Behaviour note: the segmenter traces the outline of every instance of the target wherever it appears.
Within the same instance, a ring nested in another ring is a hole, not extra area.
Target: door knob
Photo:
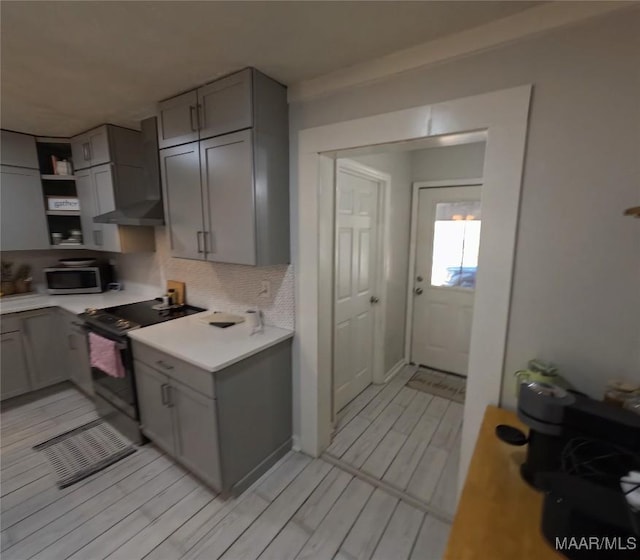
[[[375,304],[379,302],[380,301],[378,297],[376,296],[371,296],[370,299],[370,303]]]
[[[421,276],[417,276],[416,280],[419,282],[421,282],[425,279]]]
[[[414,293],[417,295],[421,295],[423,292],[423,288],[417,287],[419,288],[415,288]]]

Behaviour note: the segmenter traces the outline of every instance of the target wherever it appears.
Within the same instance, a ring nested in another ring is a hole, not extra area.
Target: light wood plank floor
[[[450,525],[340,469],[326,461],[291,452],[240,497],[224,501],[151,445],[142,446],[136,453],[89,478],[63,490],[57,489],[42,455],[33,451],[31,446],[96,418],[91,402],[72,388],[63,390],[11,408],[3,407],[1,417],[1,544],[3,560],[58,560],[135,559],[159,560],[188,559],[261,560],[314,559],[435,560],[442,557]]]
[[[367,480],[445,520],[451,520],[455,512],[457,497],[457,480],[463,408],[461,404],[406,387],[406,383],[417,370],[416,366],[407,366],[387,385],[371,385],[339,413],[336,434],[324,456],[327,460]]]

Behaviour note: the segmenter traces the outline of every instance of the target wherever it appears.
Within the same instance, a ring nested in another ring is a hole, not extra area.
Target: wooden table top
[[[495,434],[495,427],[499,424],[507,424],[527,431],[525,426],[519,421],[515,413],[489,405],[486,411],[451,531],[444,560],[556,560],[564,558],[549,545],[542,535],[540,529],[543,495],[529,487],[521,478],[519,467],[525,461],[526,448],[507,445],[499,440]]]

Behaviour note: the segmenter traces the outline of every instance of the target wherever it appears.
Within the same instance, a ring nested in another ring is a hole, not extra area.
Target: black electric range
[[[84,321],[84,326],[90,340],[89,348],[91,349],[91,338],[97,336],[111,340],[117,349],[124,373],[124,377],[115,377],[92,365],[91,369],[96,408],[99,415],[132,441],[141,444],[147,442],[140,430],[140,419],[136,387],[132,346],[127,333],[132,330],[184,317],[206,310],[192,306],[165,308],[160,301],[150,300],[141,302],[100,309],[88,309],[78,317]]]

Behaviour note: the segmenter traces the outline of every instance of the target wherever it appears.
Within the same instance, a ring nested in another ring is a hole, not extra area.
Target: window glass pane
[[[431,280],[431,286],[458,287],[473,289],[475,285],[481,226],[481,212],[480,201],[439,202],[436,206],[436,220],[434,226],[434,235]]]

